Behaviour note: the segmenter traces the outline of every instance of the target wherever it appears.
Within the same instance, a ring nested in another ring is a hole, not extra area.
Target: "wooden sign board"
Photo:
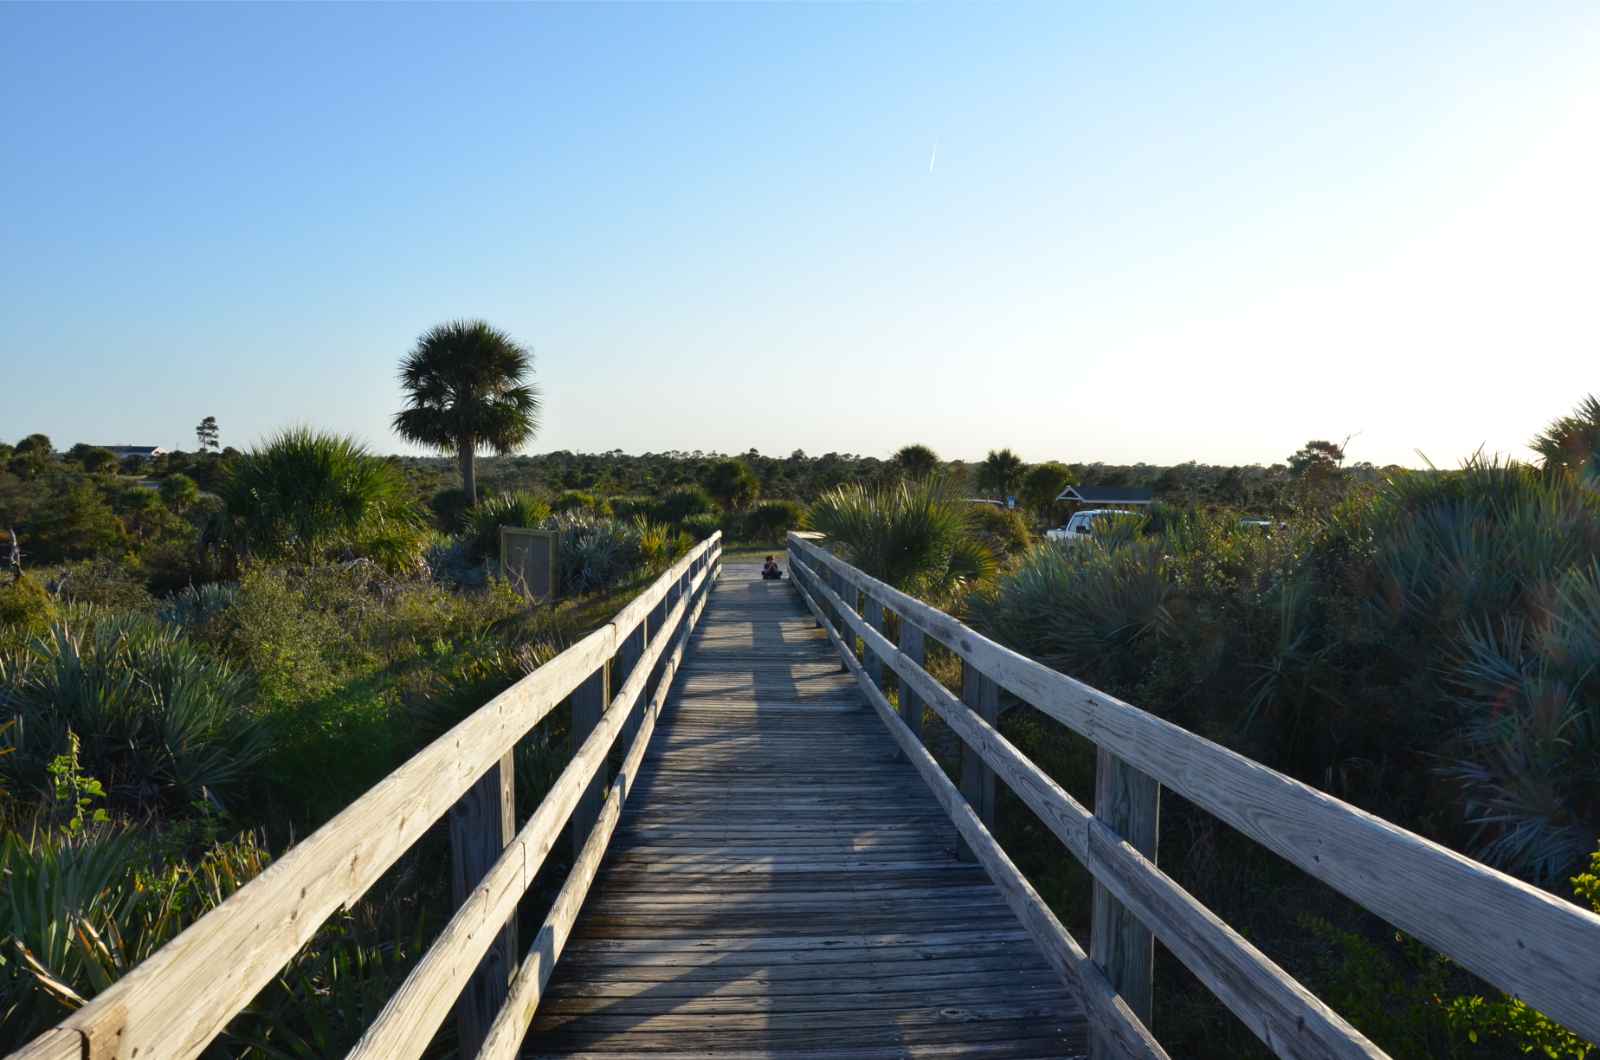
[[[558,537],[557,532],[501,526],[500,532],[501,573],[527,599],[548,601],[554,599],[558,588],[555,562]]]

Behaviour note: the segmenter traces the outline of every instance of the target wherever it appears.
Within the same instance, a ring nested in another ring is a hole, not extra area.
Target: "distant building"
[[[1117,487],[1083,486],[1068,486],[1056,498],[1056,502],[1065,502],[1092,507],[1108,507],[1150,505],[1153,500],[1153,491],[1149,489]]]
[[[168,454],[166,449],[158,446],[141,446],[110,445],[101,447],[109,451],[117,457],[120,462],[131,458],[137,461],[141,461]]]

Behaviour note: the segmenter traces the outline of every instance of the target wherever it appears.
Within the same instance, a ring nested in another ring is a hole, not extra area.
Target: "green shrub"
[[[117,558],[127,549],[129,539],[124,525],[110,507],[102,490],[93,480],[83,476],[54,475],[47,479],[47,493],[39,499],[28,525],[16,527],[27,561],[35,565],[98,557]]]
[[[607,501],[611,515],[617,519],[630,520],[640,516],[651,517],[656,513],[657,501],[653,498],[646,496],[614,496]]]
[[[683,519],[680,524],[682,532],[690,535],[695,542],[703,541],[709,538],[720,530],[722,526],[722,518],[710,511],[689,516]]]
[[[740,531],[735,536],[751,541],[781,543],[789,531],[800,527],[804,518],[804,510],[797,502],[786,500],[768,500],[757,504],[745,513]]]
[[[292,556],[301,562],[312,562],[344,550],[358,550],[363,542],[391,547],[398,526],[418,528],[419,520],[404,479],[396,465],[370,455],[366,447],[351,438],[316,432],[306,428],[291,428],[233,460],[219,489],[226,507],[226,535],[235,548],[258,557]],[[423,540],[414,538],[419,556]]]
[[[154,600],[145,587],[145,579],[124,563],[110,557],[98,557],[60,566],[49,571],[49,580],[56,595],[66,603],[89,605],[122,611],[154,612]]]
[[[61,622],[27,648],[8,657],[0,674],[0,695],[17,717],[14,753],[0,759],[0,767],[20,788],[47,790],[50,763],[67,752],[75,732],[81,740],[83,770],[105,783],[112,804],[132,811],[181,810],[202,803],[224,809],[251,778],[251,769],[267,753],[267,735],[251,705],[248,682],[232,667],[203,652],[177,632],[140,616],[104,616],[93,622]]]
[[[557,565],[560,589],[564,595],[588,593],[610,588],[637,570],[644,561],[638,525],[601,517],[571,512],[552,516],[542,525],[558,533]]]
[[[744,462],[737,460],[720,460],[710,468],[705,479],[705,488],[725,511],[742,511],[754,501],[760,490],[759,480]]]
[[[161,479],[159,486],[159,497],[172,511],[180,513],[185,511],[195,503],[199,495],[199,488],[195,480],[184,474],[175,472]]]
[[[863,571],[898,588],[939,600],[994,575],[994,557],[976,537],[971,505],[955,497],[942,480],[898,481],[874,487],[858,484],[842,486],[823,494],[810,509],[809,521]]]
[[[1032,543],[1026,523],[1019,512],[987,504],[971,505],[972,531],[990,552],[1000,558],[1010,558],[1026,552]]]
[[[672,524],[683,524],[690,517],[712,511],[714,505],[710,496],[704,489],[694,485],[681,485],[671,489],[661,497],[652,514],[654,520]]]
[[[28,575],[15,579],[0,575],[0,650],[7,646],[19,646],[30,638],[44,633],[58,613],[55,601],[35,577]]]
[[[566,490],[559,494],[550,506],[552,510],[558,513],[581,512],[599,515],[609,514],[609,509],[604,499],[586,491],[576,490]]]
[[[457,533],[464,528],[470,507],[464,490],[459,487],[448,487],[435,492],[427,504],[433,515],[436,527],[447,534]]]
[[[0,966],[0,980],[9,1003],[0,1012],[0,1038],[18,1043],[69,1015],[264,870],[270,858],[257,837],[247,833],[229,841],[209,843],[192,858],[119,829],[102,826],[77,835],[36,831],[27,839],[12,831],[0,845],[0,872],[9,884],[0,893],[0,934],[18,947]]]
[[[551,507],[543,499],[528,493],[513,493],[493,496],[483,501],[469,513],[470,554],[477,559],[499,558],[500,547],[499,532],[501,527],[537,528],[551,515]]]

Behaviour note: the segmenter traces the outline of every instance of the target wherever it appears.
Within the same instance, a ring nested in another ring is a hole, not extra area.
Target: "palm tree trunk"
[[[459,444],[459,464],[463,490],[469,507],[475,507],[477,501],[475,463],[475,445],[471,440],[463,439]]]

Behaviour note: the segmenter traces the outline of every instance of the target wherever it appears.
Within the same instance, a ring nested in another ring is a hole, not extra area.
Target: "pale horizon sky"
[[[1007,445],[1030,461],[1273,464],[1311,438],[1352,439],[1350,460],[1452,466],[1477,449],[1526,459],[1526,441],[1594,389],[1600,279],[1600,8],[1593,4],[1215,5],[335,5],[4,4],[0,18],[0,440],[43,430],[62,448],[79,441],[194,447],[193,425],[209,413],[234,447],[296,423],[357,435],[380,452],[409,452],[389,430],[398,360],[430,325],[455,317],[484,317],[533,348],[547,411],[529,450],[843,452],[882,456],[913,440],[961,460]]]

